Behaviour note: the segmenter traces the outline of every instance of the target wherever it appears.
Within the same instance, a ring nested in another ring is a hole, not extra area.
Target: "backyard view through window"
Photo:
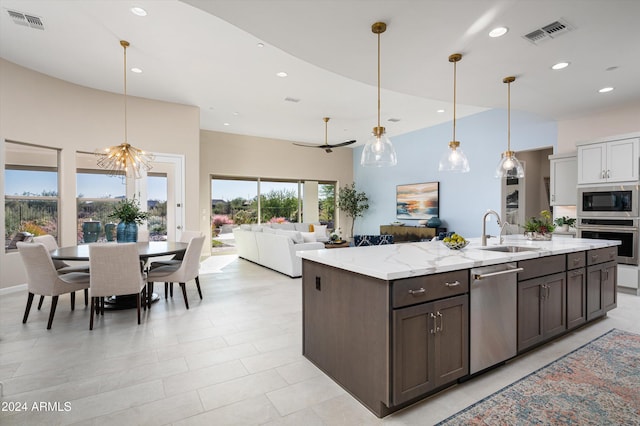
[[[27,233],[34,235],[50,234],[57,238],[58,234],[58,207],[59,203],[58,190],[58,172],[59,150],[5,141],[5,236],[5,249],[15,249],[10,243],[19,233]]]
[[[213,177],[211,182],[212,216],[211,220],[212,234],[214,238],[213,246],[225,246],[225,240],[229,241],[232,228],[242,224],[251,224],[275,222],[305,222],[303,211],[304,187],[305,182],[298,180],[266,180],[255,178],[238,178],[234,179]],[[317,182],[318,194],[317,206],[319,221],[332,229],[334,224],[335,208],[335,182]]]

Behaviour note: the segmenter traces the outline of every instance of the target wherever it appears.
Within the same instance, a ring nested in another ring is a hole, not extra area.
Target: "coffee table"
[[[324,243],[325,247],[325,248],[329,249],[336,248],[340,248],[349,247],[350,243],[349,241],[345,241],[333,242],[329,241]]]

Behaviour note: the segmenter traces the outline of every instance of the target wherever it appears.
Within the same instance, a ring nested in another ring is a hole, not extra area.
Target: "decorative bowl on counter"
[[[466,240],[462,242],[444,242],[443,240],[443,244],[450,249],[455,250],[459,250],[465,247],[469,244],[469,241],[466,241]]]

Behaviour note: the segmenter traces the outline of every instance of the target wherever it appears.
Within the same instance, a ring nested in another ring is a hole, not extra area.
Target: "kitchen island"
[[[449,250],[441,242],[430,242],[298,252],[303,261],[303,354],[380,418],[461,380],[466,379],[603,315],[616,306],[616,241],[585,239],[562,239],[547,241],[532,241],[510,237],[503,246],[480,247],[479,238],[460,251]],[[503,332],[500,327],[485,327],[475,334],[472,318],[479,318],[486,300],[509,306],[514,318],[504,318],[505,327],[518,327],[511,334]],[[497,276],[508,273],[512,276],[513,298],[501,300],[499,295],[487,297],[473,290],[475,283],[487,276]],[[513,348],[513,354],[470,370],[470,361],[483,358],[481,343],[489,339],[506,340]],[[473,268],[503,266],[504,271],[483,275],[473,275]]]

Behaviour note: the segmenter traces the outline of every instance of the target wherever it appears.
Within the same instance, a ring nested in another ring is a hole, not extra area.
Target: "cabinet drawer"
[[[580,252],[571,253],[567,254],[567,270],[582,268],[586,265],[586,252],[582,251]]]
[[[397,308],[457,295],[469,292],[469,270],[462,270],[432,275],[410,278],[394,281],[393,284],[392,304],[393,308]]]
[[[521,281],[533,278],[557,273],[565,271],[565,264],[566,260],[565,255],[554,255],[556,256],[551,256],[527,260],[518,262],[518,266],[524,268],[524,270],[518,273],[518,281]]]
[[[606,262],[616,260],[617,254],[617,246],[591,250],[587,251],[587,265],[592,265]]]

